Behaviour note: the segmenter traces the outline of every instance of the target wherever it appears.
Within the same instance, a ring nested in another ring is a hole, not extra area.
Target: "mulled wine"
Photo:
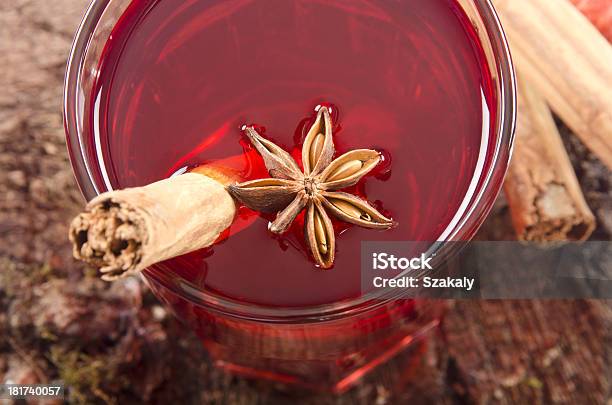
[[[340,316],[317,319],[311,310],[363,298],[359,279],[361,241],[432,241],[449,239],[475,203],[475,194],[488,184],[485,175],[498,159],[500,95],[489,54],[468,14],[484,8],[480,1],[440,0],[373,1],[239,0],[226,1],[132,0],[121,12],[103,46],[84,105],[82,154],[89,163],[89,176],[98,191],[144,185],[213,162],[237,173],[242,181],[268,177],[263,160],[241,132],[243,125],[255,125],[263,134],[301,162],[300,152],[305,133],[315,120],[315,106],[326,105],[332,113],[336,156],[353,149],[368,148],[381,152],[382,162],[348,191],[364,199],[399,224],[391,230],[375,231],[333,220],[336,237],[336,254],[332,269],[322,270],[313,261],[304,242],[304,216],[298,216],[288,231],[278,237],[267,229],[275,216],[241,207],[234,223],[213,247],[165,262],[147,271],[146,277],[156,294],[198,331],[217,362],[234,371],[291,382],[302,381],[314,385],[332,381],[337,391],[414,340],[419,334],[436,324],[439,314],[432,302],[401,300]],[[247,309],[308,312],[308,320],[268,319],[249,313]],[[211,303],[240,307],[232,316],[195,303],[200,296]]]

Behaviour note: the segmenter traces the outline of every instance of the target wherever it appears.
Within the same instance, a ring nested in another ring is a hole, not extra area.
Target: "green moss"
[[[66,351],[58,347],[50,349],[51,361],[57,367],[60,378],[65,384],[69,397],[70,403],[83,404],[91,404],[93,399],[98,399],[98,401],[109,404],[117,403],[112,397],[105,393],[102,385],[102,381],[108,381],[109,377],[109,365],[101,359],[96,359],[82,353],[74,351]]]
[[[536,389],[540,389],[544,386],[543,385],[542,381],[535,377],[531,377],[526,380],[527,385],[532,388]]]

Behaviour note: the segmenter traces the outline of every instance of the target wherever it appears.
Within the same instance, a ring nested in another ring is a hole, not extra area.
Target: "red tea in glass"
[[[238,172],[243,180],[268,177],[263,161],[239,130],[242,125],[254,123],[265,128],[265,136],[298,157],[305,131],[313,122],[315,106],[323,103],[332,109],[336,155],[358,148],[376,149],[384,155],[382,164],[350,190],[394,218],[400,225],[389,231],[373,231],[337,222],[336,259],[332,270],[317,270],[303,241],[303,218],[299,217],[287,233],[277,237],[267,230],[271,217],[241,206],[236,219],[220,242],[209,248],[156,265],[144,274],[155,294],[200,335],[217,364],[235,372],[340,391],[434,327],[439,320],[441,304],[427,300],[407,300],[360,290],[360,242],[365,241],[439,241],[469,239],[480,225],[500,187],[508,158],[513,122],[513,71],[497,20],[487,1],[434,0],[378,1],[238,0],[234,1],[160,0],[107,1],[94,1],[77,38],[67,78],[66,121],[71,154],[80,185],[88,198],[105,190],[144,185],[206,163],[222,164]],[[91,32],[97,45],[78,39]]]

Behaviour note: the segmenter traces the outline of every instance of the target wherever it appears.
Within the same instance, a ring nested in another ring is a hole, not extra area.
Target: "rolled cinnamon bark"
[[[211,245],[232,222],[236,211],[234,200],[225,189],[224,183],[228,181],[228,177],[209,170],[202,170],[206,174],[196,173],[187,173],[144,186],[109,192],[99,195],[87,204],[86,210],[75,218],[70,226],[69,237],[73,244],[74,257],[100,268],[103,279],[110,280],[136,273],[155,263]]]
[[[608,40],[612,42],[612,0],[571,0],[574,5],[595,25]]]
[[[594,230],[595,222],[594,216],[587,205],[548,106],[541,96],[519,76],[518,118],[514,153],[504,186],[505,193],[510,207],[513,223],[519,239],[529,241],[586,240]]]
[[[535,86],[554,111],[573,131],[581,140],[603,163],[612,169],[612,47],[597,29],[567,0],[493,0],[508,36],[512,52],[517,64],[531,85]]]

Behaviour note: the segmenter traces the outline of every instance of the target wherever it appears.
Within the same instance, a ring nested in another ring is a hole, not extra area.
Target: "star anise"
[[[381,156],[378,151],[366,149],[360,149],[349,151],[332,161],[335,151],[333,139],[330,111],[326,106],[320,106],[314,123],[306,135],[302,149],[303,171],[285,150],[263,137],[251,126],[242,127],[245,133],[262,157],[271,178],[260,179],[229,186],[228,190],[235,198],[251,209],[268,213],[279,212],[269,228],[272,232],[280,234],[286,231],[300,212],[306,208],[305,225],[306,239],[313,256],[318,265],[323,268],[330,268],[334,262],[335,252],[335,235],[333,225],[326,211],[346,222],[368,228],[379,229],[389,229],[395,225],[393,220],[384,216],[364,200],[349,193],[337,191],[354,185],[380,162]]]

